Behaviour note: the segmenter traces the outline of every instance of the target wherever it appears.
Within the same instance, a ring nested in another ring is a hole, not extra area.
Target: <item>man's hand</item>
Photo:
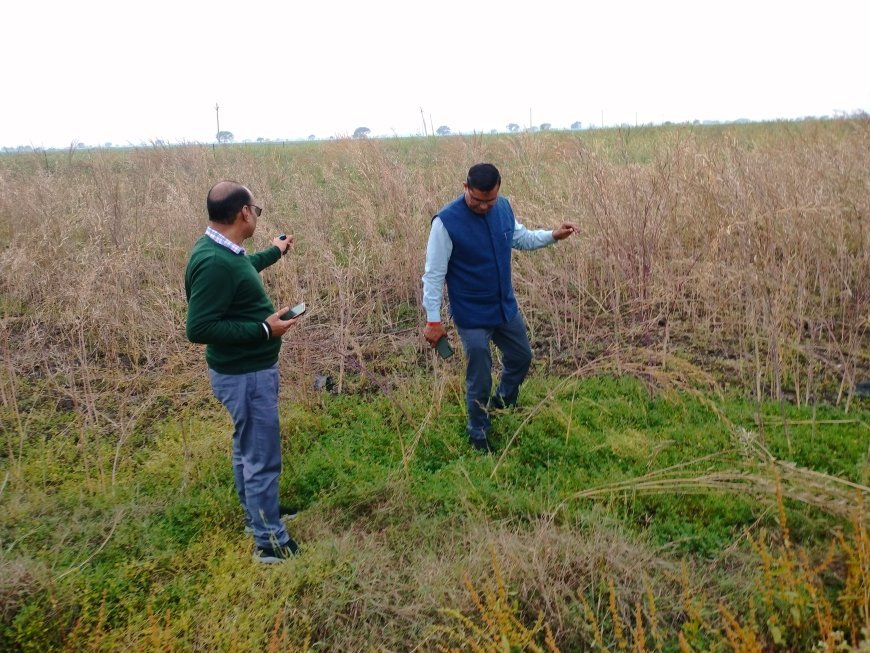
[[[296,324],[298,318],[288,320],[284,320],[279,316],[286,314],[290,309],[289,305],[281,308],[275,313],[268,316],[265,321],[271,329],[271,337],[275,338],[283,336],[292,326]]]
[[[293,246],[294,238],[292,234],[286,234],[283,239],[279,236],[272,239],[271,243],[279,248],[282,256],[288,253],[289,249]]]
[[[571,222],[563,222],[560,226],[553,230],[552,234],[555,240],[559,241],[567,238],[575,233],[579,233],[580,229],[578,224]]]
[[[422,332],[424,337],[430,345],[430,347],[434,347],[442,336],[447,335],[445,330],[440,322],[434,323],[429,322]]]

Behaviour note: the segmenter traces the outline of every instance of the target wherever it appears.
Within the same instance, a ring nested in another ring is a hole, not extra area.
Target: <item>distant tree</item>
[[[551,123],[542,123],[539,128],[541,131],[545,131],[550,130],[552,126]]]
[[[230,143],[234,141],[234,136],[232,132],[222,130],[217,133],[216,138],[219,143]]]
[[[582,123],[579,121],[575,121],[577,122],[572,123],[570,127],[573,130],[578,130],[582,128]]]
[[[368,127],[358,127],[353,134],[353,138],[360,139],[367,138],[371,131]]]
[[[262,137],[258,137],[256,140],[256,142],[261,143],[265,141],[266,140]]]
[[[498,133],[497,129],[493,128],[490,133],[492,134],[496,134]]]
[[[517,123],[511,123],[507,125],[507,127],[508,131],[514,133],[518,131],[519,131],[520,127]]]
[[[443,125],[438,128],[437,127],[436,133],[441,136],[451,135],[451,131],[449,127],[445,125]]]
[[[310,134],[308,137],[308,140],[311,141],[316,140],[316,136],[314,134]]]
[[[110,148],[112,147],[112,143],[111,142],[108,142],[104,143],[104,145],[105,148]]]

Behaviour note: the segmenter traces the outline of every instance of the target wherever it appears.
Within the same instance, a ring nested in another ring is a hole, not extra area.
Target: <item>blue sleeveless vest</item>
[[[485,215],[477,215],[468,208],[463,194],[443,207],[437,214],[451,238],[453,247],[446,274],[446,282],[451,313],[456,324],[464,328],[486,328],[499,326],[513,319],[519,310],[512,287],[511,260],[515,218],[508,199],[500,197]]]

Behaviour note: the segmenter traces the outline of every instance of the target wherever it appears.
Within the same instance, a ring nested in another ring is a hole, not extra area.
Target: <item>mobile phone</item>
[[[453,349],[450,344],[446,335],[444,335],[436,342],[436,351],[442,358],[446,359],[453,355]]]
[[[291,308],[288,312],[281,316],[281,320],[288,320],[296,318],[300,316],[306,312],[306,306],[304,302],[302,302]]]

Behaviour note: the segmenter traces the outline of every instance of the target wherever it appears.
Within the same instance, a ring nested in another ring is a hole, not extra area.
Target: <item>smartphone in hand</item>
[[[448,340],[447,336],[443,335],[436,343],[436,350],[440,357],[446,359],[453,355],[453,349]]]
[[[288,312],[281,316],[281,320],[288,320],[296,318],[300,316],[305,313],[307,309],[305,304],[306,303],[302,302],[291,308]]]

